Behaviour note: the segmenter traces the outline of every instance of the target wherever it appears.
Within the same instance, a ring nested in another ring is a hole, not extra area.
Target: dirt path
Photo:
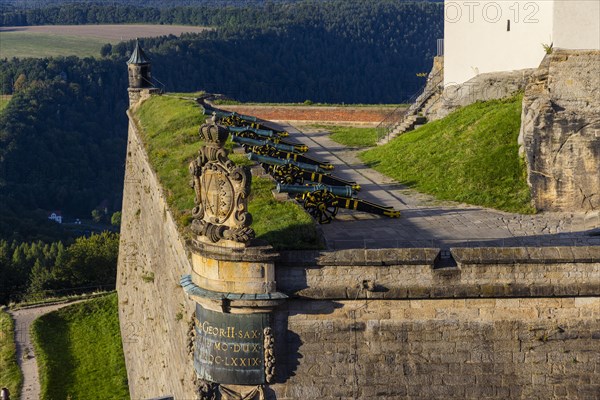
[[[31,325],[35,319],[50,312],[57,310],[66,306],[80,302],[85,300],[81,300],[73,302],[49,305],[31,308],[21,309],[9,312],[14,320],[15,324],[15,332],[16,352],[17,360],[23,374],[23,385],[21,393],[21,400],[38,400],[40,396],[40,388],[37,361],[33,352],[33,348],[30,331]]]

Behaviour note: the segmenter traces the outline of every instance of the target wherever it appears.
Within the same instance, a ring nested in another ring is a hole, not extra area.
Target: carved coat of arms
[[[193,218],[192,229],[196,234],[206,237],[212,242],[217,242],[224,239],[244,243],[248,241],[254,237],[254,230],[248,226],[253,222],[251,216],[247,211],[247,198],[250,192],[251,176],[249,169],[234,164],[228,157],[228,151],[223,147],[229,132],[223,127],[213,123],[200,126],[200,136],[207,144],[201,148],[199,155],[190,165],[190,171],[193,177],[192,184],[195,191],[195,206],[192,212]]]

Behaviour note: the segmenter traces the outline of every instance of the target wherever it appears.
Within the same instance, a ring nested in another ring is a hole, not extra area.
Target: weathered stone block
[[[556,50],[545,58],[526,89],[524,97],[520,141],[523,147],[528,169],[528,181],[531,187],[533,200],[537,208],[543,210],[597,210],[600,206],[600,181],[598,173],[600,162],[600,121],[597,117],[600,109],[600,51]]]

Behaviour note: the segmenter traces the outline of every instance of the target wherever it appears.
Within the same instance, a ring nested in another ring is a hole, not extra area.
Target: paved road
[[[307,144],[311,149],[309,154],[335,165],[335,175],[348,180],[355,181],[362,186],[359,198],[394,207],[402,212],[400,219],[391,219],[364,213],[341,210],[333,224],[321,225],[329,249],[356,248],[429,247],[492,246],[541,246],[600,245],[600,212],[541,213],[536,215],[519,215],[447,201],[440,201],[399,184],[391,179],[365,166],[357,157],[358,151],[333,142],[325,131],[305,126],[296,127],[279,122],[295,140]]]
[[[15,335],[17,360],[23,374],[23,384],[21,400],[38,400],[40,396],[40,388],[37,361],[33,352],[33,348],[30,331],[31,325],[35,319],[43,315],[80,301],[65,303],[22,309],[14,311],[9,311],[15,323]]]

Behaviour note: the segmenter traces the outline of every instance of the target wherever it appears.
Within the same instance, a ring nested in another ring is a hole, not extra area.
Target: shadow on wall
[[[320,315],[331,314],[337,309],[342,307],[342,304],[334,301],[318,301],[312,302],[309,309],[305,308],[306,303],[296,303],[294,300],[289,300],[288,303],[275,312],[274,323],[277,367],[276,369],[275,384],[282,384],[287,382],[291,377],[295,376],[301,358],[303,358],[301,348],[304,343],[298,334],[288,329],[288,317],[300,314],[307,315]],[[314,341],[316,333],[330,330],[333,333],[333,324],[330,320],[329,322],[324,322],[324,326],[315,326],[314,333],[304,332],[302,337],[307,341]],[[275,391],[268,389],[266,393],[267,399],[276,399]],[[296,308],[297,304],[300,308]]]

